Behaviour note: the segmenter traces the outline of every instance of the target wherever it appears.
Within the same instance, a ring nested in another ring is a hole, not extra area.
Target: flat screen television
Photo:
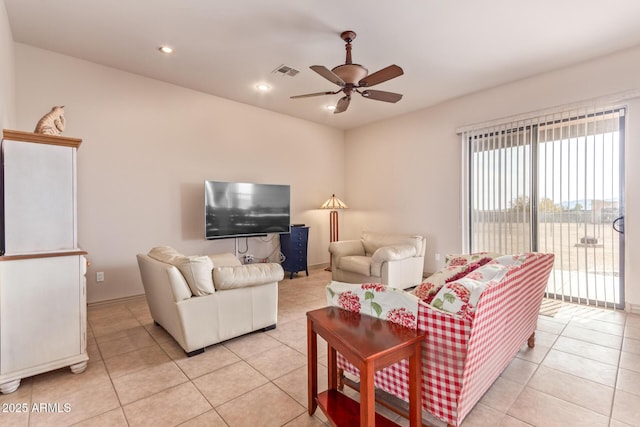
[[[271,233],[290,233],[290,185],[284,185],[214,181],[207,180],[205,184],[205,239],[212,239],[263,235]]]

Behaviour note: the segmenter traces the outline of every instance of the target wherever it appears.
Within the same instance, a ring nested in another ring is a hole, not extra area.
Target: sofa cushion
[[[207,256],[183,256],[176,259],[176,266],[180,270],[192,291],[193,295],[200,296],[211,294],[215,292],[212,275],[213,265],[211,259]]]
[[[477,253],[465,254],[448,254],[445,259],[445,266],[458,266],[465,265],[476,262],[486,258],[494,259],[501,255],[493,252],[475,252]]]
[[[173,258],[177,256],[182,256],[182,254],[177,251],[172,247],[168,246],[159,246],[153,248],[148,252],[148,256],[159,261],[171,264],[173,265]]]
[[[211,294],[215,292],[212,275],[213,264],[210,258],[206,256],[186,256],[167,246],[153,248],[149,251],[148,256],[157,260],[163,262],[173,265],[179,269],[186,281],[193,295],[198,296]]]
[[[217,290],[225,290],[251,286],[257,286],[282,280],[284,276],[284,272],[280,264],[274,263],[256,263],[258,264],[214,267],[213,271],[213,279]]]
[[[233,266],[238,266],[243,265],[236,256],[231,253],[222,253],[218,254],[209,255],[210,260],[212,260],[214,267]]]
[[[371,256],[378,249],[384,246],[401,245],[410,245],[415,247],[417,255],[422,253],[422,242],[423,238],[420,236],[406,236],[390,234],[363,232],[361,238],[361,240],[367,256]]]
[[[361,240],[345,240],[341,241],[337,241],[329,243],[329,251],[331,255],[334,268],[340,269],[341,265],[340,263],[343,257],[348,256],[352,256],[356,255],[360,256],[364,256],[365,254],[364,248]]]
[[[369,276],[371,275],[371,264],[372,260],[371,257],[365,256],[356,255],[352,256],[346,256],[341,258],[340,263],[340,268],[343,270],[360,274],[360,275]]]

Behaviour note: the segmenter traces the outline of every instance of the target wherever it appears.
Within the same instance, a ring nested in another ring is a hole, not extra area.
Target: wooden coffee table
[[[409,392],[410,426],[421,426],[421,343],[425,337],[425,333],[372,317],[334,307],[326,307],[307,312],[308,364],[308,411],[311,416],[319,406],[334,426],[396,426],[397,424],[375,413],[374,373],[405,358],[409,359]],[[350,362],[360,370],[360,404],[338,391],[338,378],[336,358],[336,352],[340,352]],[[328,390],[318,394],[317,367],[317,334],[328,342]]]

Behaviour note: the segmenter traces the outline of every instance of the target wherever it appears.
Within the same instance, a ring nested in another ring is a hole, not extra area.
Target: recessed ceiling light
[[[263,83],[261,83],[256,85],[256,89],[262,92],[266,92],[270,90],[271,90],[271,86],[269,84]]]
[[[324,107],[326,108],[325,109],[329,110],[330,111],[335,110],[336,106],[335,108],[335,105],[328,105]]]
[[[158,48],[162,53],[169,54],[173,52],[173,49],[171,47],[167,46],[162,46]]]

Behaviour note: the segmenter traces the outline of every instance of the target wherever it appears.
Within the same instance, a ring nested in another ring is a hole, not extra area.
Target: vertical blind
[[[620,255],[621,236],[611,228],[611,222],[624,213],[622,158],[624,146],[624,109],[609,107],[578,109],[489,126],[482,126],[462,132],[464,184],[463,192],[465,247],[472,252],[484,250],[507,254],[529,251],[551,252],[556,255],[554,270],[547,290],[549,295],[559,299],[590,304],[619,306],[622,302]]]
[[[500,127],[479,132],[471,132],[467,134],[469,171],[469,208],[468,212],[470,225],[469,234],[471,251],[487,250],[503,253],[516,253],[532,250],[531,233],[531,216],[530,201],[532,193],[531,168],[532,129],[530,125],[518,124],[507,124]]]

